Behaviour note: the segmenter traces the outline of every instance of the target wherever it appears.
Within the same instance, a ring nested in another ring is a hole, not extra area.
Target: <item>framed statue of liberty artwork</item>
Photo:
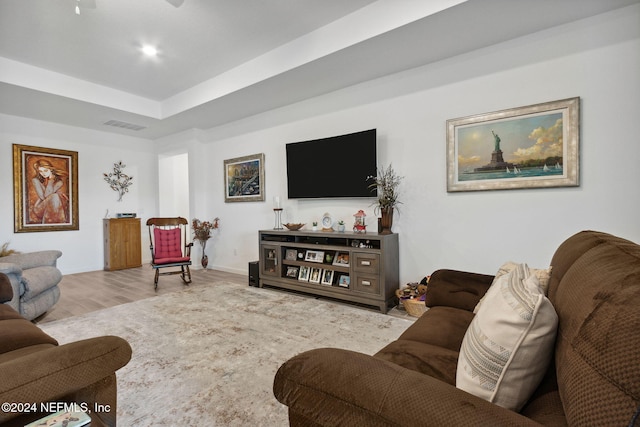
[[[468,191],[579,186],[579,97],[567,99],[460,118],[447,120],[447,192]]]
[[[15,233],[28,232],[78,230],[79,226],[78,209],[78,152],[13,144],[14,202],[14,229]]]

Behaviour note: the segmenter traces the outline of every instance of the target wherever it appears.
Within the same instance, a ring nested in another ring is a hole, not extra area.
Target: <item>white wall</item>
[[[640,193],[636,187],[640,179],[640,150],[635,123],[640,115],[640,49],[639,6],[626,9],[556,28],[410,71],[363,84],[202,133],[196,139],[205,143],[191,169],[206,186],[192,195],[207,202],[197,215],[222,218],[222,227],[210,255],[210,266],[245,273],[247,262],[258,258],[257,229],[273,228],[272,196],[286,196],[285,143],[374,128],[378,128],[378,154],[381,165],[391,163],[404,177],[401,212],[395,219],[394,231],[400,234],[401,283],[414,281],[438,268],[457,268],[493,274],[504,260],[524,261],[533,266],[546,266],[560,242],[582,229],[597,229],[640,241]],[[580,187],[456,193],[446,193],[446,119],[573,97],[581,96]],[[223,203],[223,159],[265,152],[266,176],[266,201],[262,203]],[[283,220],[311,223],[327,211],[351,224],[353,212],[364,208],[371,220],[374,212],[366,201],[285,201]]]
[[[65,253],[59,264],[65,274],[103,268],[101,220],[107,208],[110,212],[135,211],[144,219],[158,213],[158,156],[189,153],[189,213],[201,219],[221,218],[221,229],[207,247],[211,267],[246,274],[248,261],[258,260],[257,230],[273,227],[272,197],[279,194],[284,200],[284,220],[310,222],[327,212],[350,223],[357,209],[365,209],[374,225],[372,209],[367,201],[286,201],[285,143],[377,127],[379,163],[390,164],[404,176],[401,211],[393,228],[400,236],[400,282],[414,281],[442,266],[492,274],[504,260],[524,261],[533,266],[546,266],[559,242],[582,229],[599,229],[640,242],[639,214],[640,148],[636,130],[640,109],[640,6],[637,5],[363,84],[207,131],[193,130],[152,142],[8,116],[0,116],[0,196],[6,202],[0,206],[0,242],[11,241],[11,247],[22,251],[58,247]],[[446,119],[567,98],[581,96],[580,187],[566,188],[456,193],[446,193]],[[80,172],[80,231],[13,234],[11,147],[13,143],[79,151]],[[253,203],[223,203],[223,159],[265,152],[266,176],[266,202]],[[126,171],[135,176],[133,189],[121,203],[101,178],[120,159],[127,165]],[[143,229],[143,254],[148,261],[146,233]]]
[[[189,219],[189,178],[188,153],[167,156],[160,156],[158,160],[158,176],[159,192],[158,196],[159,208],[159,215],[163,217],[175,217],[180,216]]]
[[[153,144],[146,140],[77,128],[0,114],[0,169],[2,176],[0,183],[0,199],[4,201],[0,206],[0,243],[10,242],[10,248],[23,252],[45,249],[60,249],[63,253],[58,265],[64,274],[102,269],[104,265],[102,220],[108,210],[111,217],[117,212],[136,212],[142,219],[157,213],[157,157],[153,150]],[[14,233],[12,144],[28,145],[74,151],[78,151],[79,215],[79,231]],[[124,172],[134,177],[132,186],[121,202],[117,202],[118,194],[103,180],[103,173],[113,172],[113,164],[122,161],[126,166]],[[143,259],[149,261],[148,236],[144,228],[143,239]]]

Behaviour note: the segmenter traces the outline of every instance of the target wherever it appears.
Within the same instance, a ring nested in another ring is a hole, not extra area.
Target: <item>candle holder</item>
[[[275,223],[274,230],[283,230],[282,224],[281,221],[281,216],[283,209],[281,208],[275,208],[273,209],[275,216]]]

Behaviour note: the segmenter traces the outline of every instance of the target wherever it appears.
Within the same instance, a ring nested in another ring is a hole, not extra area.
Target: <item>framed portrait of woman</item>
[[[78,208],[78,152],[13,144],[14,200],[14,232],[62,231],[79,229]]]

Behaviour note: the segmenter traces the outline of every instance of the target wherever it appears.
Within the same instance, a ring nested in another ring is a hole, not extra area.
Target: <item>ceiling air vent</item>
[[[110,120],[106,122],[105,121],[104,125],[112,126],[131,130],[138,131],[139,131],[146,128],[146,126],[143,126],[129,123],[116,120]]]

